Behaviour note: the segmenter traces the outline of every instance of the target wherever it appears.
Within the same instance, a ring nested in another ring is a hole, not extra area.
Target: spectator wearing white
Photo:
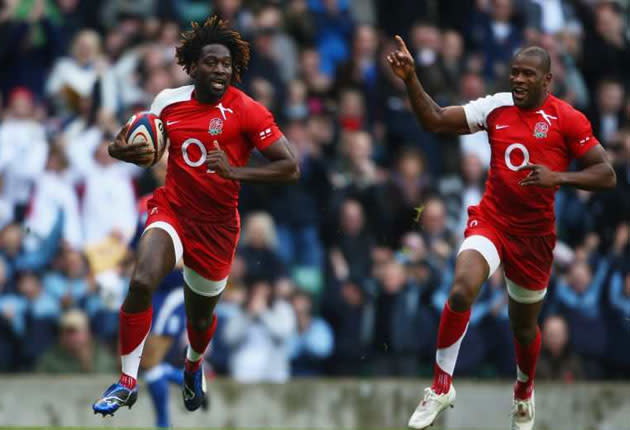
[[[135,201],[135,195],[131,179],[128,175],[121,174],[121,163],[110,157],[107,150],[108,140],[104,138],[95,150],[92,162],[84,166],[85,190],[82,208],[85,243],[87,245],[102,241],[112,235],[127,243],[132,239],[136,229],[138,216]]]
[[[15,219],[21,220],[32,192],[32,188],[35,181],[44,171],[48,150],[44,127],[35,120],[35,107],[33,95],[27,88],[15,88],[10,94],[8,107],[5,120],[0,127],[0,187],[0,228]]]
[[[66,108],[70,108],[71,111],[76,111],[76,102],[78,98],[88,97],[93,93],[95,84],[99,81],[101,98],[99,105],[108,112],[117,112],[117,89],[115,76],[101,51],[101,38],[94,30],[82,30],[74,38],[71,49],[72,56],[60,58],[55,64],[46,85],[46,94],[54,100],[64,100]]]
[[[489,167],[491,155],[491,149],[488,143],[488,137],[487,132],[483,130],[472,134],[464,134],[459,137],[461,154],[465,154],[472,153],[476,154],[481,161],[485,170]],[[484,82],[481,76],[476,73],[465,73],[460,80],[460,99],[462,103],[482,97],[486,94],[486,90]]]
[[[439,187],[440,194],[444,197],[448,215],[447,222],[448,227],[455,233],[458,241],[463,240],[463,235],[466,228],[468,206],[477,205],[481,199],[484,189],[484,167],[478,155],[473,152],[463,153],[460,162],[460,173],[451,175],[440,180]]]
[[[231,375],[237,381],[247,383],[267,382],[282,383],[287,381],[290,376],[289,341],[296,333],[296,318],[292,306],[284,300],[278,299],[272,301],[272,289],[270,284],[264,281],[255,283],[251,288],[247,299],[243,308],[229,319],[225,329],[225,340],[232,350],[229,361]]]
[[[55,145],[51,145],[45,170],[36,182],[34,194],[31,203],[31,210],[26,221],[31,232],[40,237],[47,237],[53,228],[60,210],[64,211],[63,240],[75,249],[79,249],[83,242],[83,234],[81,228],[81,220],[79,212],[79,204],[77,195],[68,174],[68,162],[63,150]]]
[[[563,5],[563,0],[532,0],[533,2],[540,6],[541,16],[541,23],[543,32],[547,34],[555,34],[563,30],[566,25],[567,15],[567,11]]]

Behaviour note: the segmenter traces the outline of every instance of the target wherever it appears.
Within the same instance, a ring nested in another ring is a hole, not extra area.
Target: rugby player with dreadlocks
[[[196,410],[206,401],[205,382],[202,366],[203,356],[216,328],[215,306],[227,282],[239,235],[238,195],[241,181],[285,182],[296,181],[299,177],[298,163],[288,143],[268,110],[231,84],[239,81],[246,68],[250,57],[248,44],[215,15],[201,25],[196,23],[185,33],[176,53],[177,61],[191,77],[193,84],[173,89],[166,89],[157,95],[149,110],[162,119],[169,139],[168,164],[165,185],[157,189],[148,204],[148,219],[138,247],[134,270],[127,295],[120,311],[119,337],[122,367],[120,378],[92,405],[95,413],[110,415],[123,406],[130,407],[135,403],[138,391],[136,380],[143,347],[151,327],[152,315],[152,295],[156,287],[183,256],[185,288],[184,296],[189,344],[186,355],[183,388],[183,401],[188,410]],[[142,164],[146,157],[153,157],[147,147],[125,144],[126,126],[109,146],[110,155],[122,161]],[[257,167],[246,167],[250,153],[257,148],[269,162]]]

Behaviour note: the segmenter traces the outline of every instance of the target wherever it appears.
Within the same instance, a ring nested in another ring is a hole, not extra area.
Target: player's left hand
[[[228,179],[232,179],[232,175],[233,169],[229,163],[228,158],[226,154],[220,147],[217,141],[213,141],[216,149],[208,152],[207,165],[209,170],[215,173],[224,178]]]
[[[519,185],[525,186],[554,187],[560,185],[560,183],[557,172],[552,171],[546,166],[538,164],[527,164],[517,169],[520,171],[529,170],[529,174],[519,182]]]

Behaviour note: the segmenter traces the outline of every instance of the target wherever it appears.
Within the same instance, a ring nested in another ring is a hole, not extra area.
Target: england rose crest
[[[215,136],[221,134],[223,130],[223,122],[224,121],[219,118],[212,118],[214,119],[210,120],[209,127],[209,134]]]
[[[534,132],[534,136],[537,138],[546,138],[549,129],[549,125],[545,122],[539,122],[535,124]]]

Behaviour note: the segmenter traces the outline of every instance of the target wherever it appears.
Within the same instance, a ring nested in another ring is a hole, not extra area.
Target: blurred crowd
[[[0,21],[0,371],[107,372],[116,370],[117,312],[125,294],[133,260],[133,241],[143,221],[143,201],[165,179],[165,159],[148,171],[109,158],[106,145],[131,113],[147,108],[159,90],[189,84],[189,78],[173,58],[181,30],[215,12],[226,19],[252,43],[252,58],[241,87],[271,110],[300,157],[302,180],[296,185],[245,185],[241,194],[242,237],[228,287],[217,310],[220,324],[209,358],[215,371],[243,381],[284,381],[294,375],[418,376],[431,374],[437,323],[453,276],[454,258],[466,224],[466,208],[481,199],[491,153],[484,132],[461,137],[429,134],[417,124],[403,85],[388,68],[383,56],[393,50],[393,34],[402,34],[415,58],[420,81],[440,105],[460,104],[492,92],[506,90],[510,58],[517,48],[534,43],[547,48],[552,56],[553,92],[586,113],[617,171],[617,189],[599,193],[560,188],[556,208],[558,238],[553,275],[541,320],[544,342],[539,377],[567,381],[583,378],[630,378],[630,51],[628,1],[568,0],[214,0],[5,0]],[[486,283],[474,308],[456,372],[460,376],[514,377],[514,360],[503,275],[499,272]],[[255,154],[250,162],[264,162]]]

